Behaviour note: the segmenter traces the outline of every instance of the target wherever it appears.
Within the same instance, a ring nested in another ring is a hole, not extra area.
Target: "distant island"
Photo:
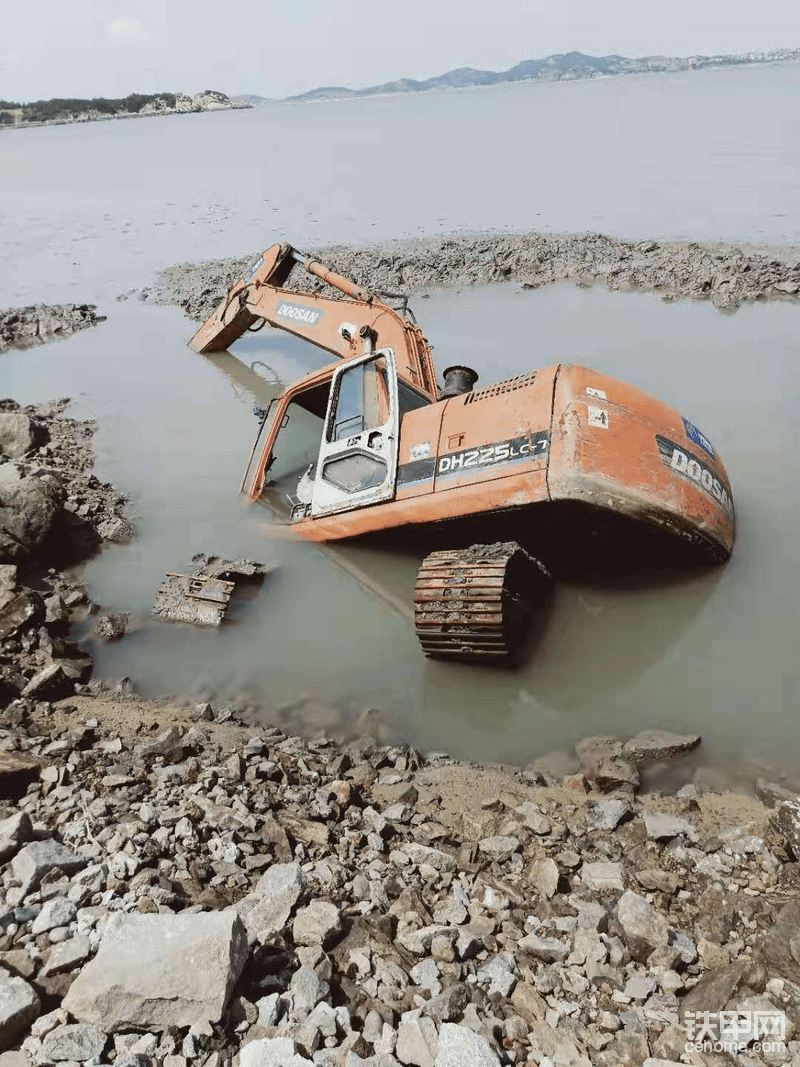
[[[323,101],[388,94],[425,92],[527,81],[552,82],[611,76],[674,72],[749,64],[759,64],[800,60],[800,49],[780,49],[765,52],[681,57],[652,56],[633,58],[616,55],[597,57],[577,52],[551,55],[541,59],[526,60],[505,71],[499,72],[460,67],[438,76],[423,80],[404,78],[361,89],[333,86],[320,87],[284,99],[293,102]],[[276,102],[253,94],[233,98],[253,105]]]
[[[215,90],[207,90],[191,96],[180,93],[134,94],[118,99],[97,98],[91,99],[54,98],[25,104],[0,100],[0,127],[18,127],[85,122],[159,115],[178,114],[249,107],[249,103],[230,99],[227,95]]]

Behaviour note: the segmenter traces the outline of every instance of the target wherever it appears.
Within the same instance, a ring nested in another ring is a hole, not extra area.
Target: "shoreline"
[[[734,311],[741,303],[766,299],[797,299],[800,295],[800,246],[776,246],[618,239],[600,234],[552,234],[531,232],[524,234],[453,235],[406,242],[387,243],[356,249],[339,245],[308,251],[327,265],[373,291],[405,292],[412,295],[435,289],[512,281],[531,289],[564,280],[586,285],[602,283],[612,290],[655,292],[667,301],[683,297],[708,300],[720,310]],[[128,293],[153,304],[180,306],[195,322],[205,320],[260,253],[248,256],[179,264],[159,272],[153,285]],[[297,268],[291,282],[298,290],[315,291],[321,285]]]
[[[229,106],[222,106],[211,108],[199,108],[195,110],[183,110],[171,109],[157,112],[139,113],[128,113],[115,115],[99,116],[94,118],[76,119],[69,118],[48,120],[39,122],[23,122],[6,125],[0,125],[0,132],[5,130],[28,129],[52,126],[60,126],[85,125],[89,123],[131,119],[150,118],[179,115],[199,114],[209,112],[248,109],[254,105],[239,103],[233,103]]]

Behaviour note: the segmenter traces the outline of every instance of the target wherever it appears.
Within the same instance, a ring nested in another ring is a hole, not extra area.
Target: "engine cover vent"
[[[536,377],[536,371],[531,371],[521,375],[465,394],[463,403],[468,404],[526,387],[533,383]]]

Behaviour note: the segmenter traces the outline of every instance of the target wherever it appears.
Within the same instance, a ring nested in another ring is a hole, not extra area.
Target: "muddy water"
[[[301,248],[341,242],[352,246],[466,229],[599,231],[623,237],[792,243],[800,225],[800,136],[796,116],[800,63],[556,84],[531,83],[449,93],[399,95],[313,105],[274,105],[248,110],[3,132],[0,142],[0,306],[42,301],[111,301],[121,291],[146,284],[156,270],[178,262],[245,254],[285,238]]]
[[[800,393],[797,340],[798,309],[791,305],[754,305],[728,317],[705,305],[563,285],[526,293],[512,286],[435,293],[414,303],[441,366],[457,361],[475,366],[485,384],[558,359],[580,362],[633,383],[674,404],[709,436],[727,464],[737,503],[738,545],[728,567],[666,583],[560,584],[541,644],[524,668],[510,673],[424,661],[409,621],[368,588],[375,583],[409,605],[418,561],[413,555],[350,546],[338,562],[314,546],[289,544],[271,537],[262,510],[242,507],[235,495],[256,425],[251,406],[274,395],[277,380],[291,380],[320,362],[315,351],[278,332],[264,331],[238,343],[234,357],[198,357],[183,346],[193,326],[176,311],[123,304],[102,328],[33,351],[5,354],[0,365],[4,392],[26,402],[63,394],[76,397],[75,412],[98,416],[98,473],[128,493],[139,536],[131,546],[109,548],[87,568],[91,595],[107,609],[133,612],[137,628],[118,645],[94,648],[100,677],[131,676],[147,696],[173,688],[248,689],[268,706],[310,695],[308,727],[321,721],[314,702],[335,702],[350,726],[367,707],[381,709],[392,735],[465,757],[522,763],[590,732],[630,733],[645,725],[702,731],[707,742],[702,760],[729,769],[763,757],[793,763],[800,748],[797,657],[800,578],[794,546],[800,502],[796,412]],[[216,633],[154,622],[146,617],[163,572],[183,567],[197,550],[253,556],[276,566],[257,597],[236,601],[229,623]]]

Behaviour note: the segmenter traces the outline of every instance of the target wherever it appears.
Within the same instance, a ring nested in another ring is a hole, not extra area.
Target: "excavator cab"
[[[280,398],[261,456],[261,497],[293,521],[345,511],[392,499],[395,491],[400,415],[397,377],[394,352],[389,348],[366,354],[324,374],[323,380],[303,381]],[[419,396],[419,403],[428,403],[424,397]]]

